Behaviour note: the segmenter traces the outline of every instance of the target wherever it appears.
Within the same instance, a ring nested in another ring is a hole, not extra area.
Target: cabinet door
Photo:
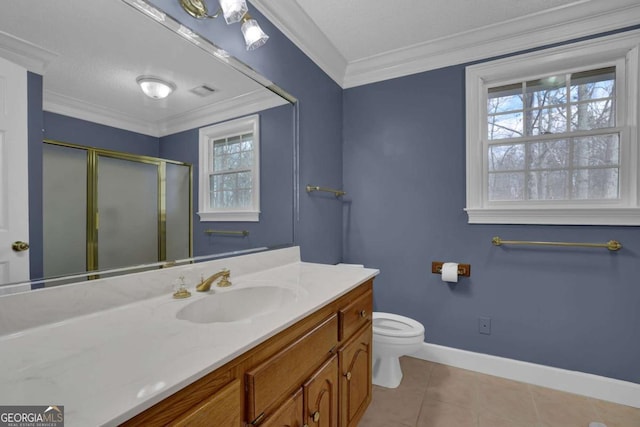
[[[338,351],[340,366],[340,411],[341,427],[355,427],[365,411],[371,400],[372,388],[372,351],[371,347],[372,335],[372,327],[370,322]]]
[[[338,361],[337,356],[333,355],[322,367],[318,369],[308,381],[303,385],[304,393],[304,423],[310,427],[338,427]]]
[[[173,427],[240,427],[242,422],[241,401],[241,389],[239,380],[235,380],[208,399],[170,424]]]
[[[301,387],[296,393],[283,403],[279,409],[262,423],[261,422],[260,427],[303,427],[304,424],[303,419],[303,391]]]

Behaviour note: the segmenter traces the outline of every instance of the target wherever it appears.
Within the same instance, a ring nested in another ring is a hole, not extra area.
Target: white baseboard
[[[424,343],[420,350],[410,356],[425,360],[448,365],[469,370],[567,392],[634,407],[640,408],[640,384],[633,383],[590,374],[557,368],[495,356],[467,351],[428,343]]]

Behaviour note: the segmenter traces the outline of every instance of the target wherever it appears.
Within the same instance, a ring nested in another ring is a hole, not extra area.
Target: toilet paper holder
[[[470,277],[470,264],[458,264],[458,274],[459,276]],[[431,272],[434,274],[441,274],[442,272],[442,267],[444,263],[445,262],[436,261],[432,262],[432,268]]]

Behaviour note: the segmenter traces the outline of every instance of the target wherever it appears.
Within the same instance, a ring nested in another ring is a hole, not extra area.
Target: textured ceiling
[[[256,92],[265,92],[274,97],[275,104],[284,102],[254,81],[234,70],[120,0],[21,0],[0,2],[0,31],[32,44],[52,54],[44,69],[45,109],[57,110],[50,105],[63,103],[65,109],[72,107],[82,115],[86,111],[96,111],[94,117],[103,116],[127,123],[104,123],[157,136],[164,132],[157,130],[168,122],[190,118],[193,112],[208,108],[214,104],[237,100]],[[153,100],[143,95],[135,80],[142,75],[152,75],[175,83],[177,90],[165,100]],[[189,91],[204,84],[217,90],[205,99]],[[131,123],[137,124],[132,128],[127,126]]]

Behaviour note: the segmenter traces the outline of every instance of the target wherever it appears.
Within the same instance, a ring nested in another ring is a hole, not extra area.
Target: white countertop
[[[207,294],[193,292],[193,297],[182,300],[173,300],[170,293],[28,329],[0,337],[0,405],[64,405],[66,427],[81,426],[116,425],[130,418],[219,367],[378,274],[379,270],[296,262],[232,278],[233,284],[230,288],[212,288],[216,292],[228,292],[242,287],[271,286],[288,287],[295,293],[295,301],[274,312],[249,321],[201,324],[175,318],[181,308],[197,299],[212,297]]]

